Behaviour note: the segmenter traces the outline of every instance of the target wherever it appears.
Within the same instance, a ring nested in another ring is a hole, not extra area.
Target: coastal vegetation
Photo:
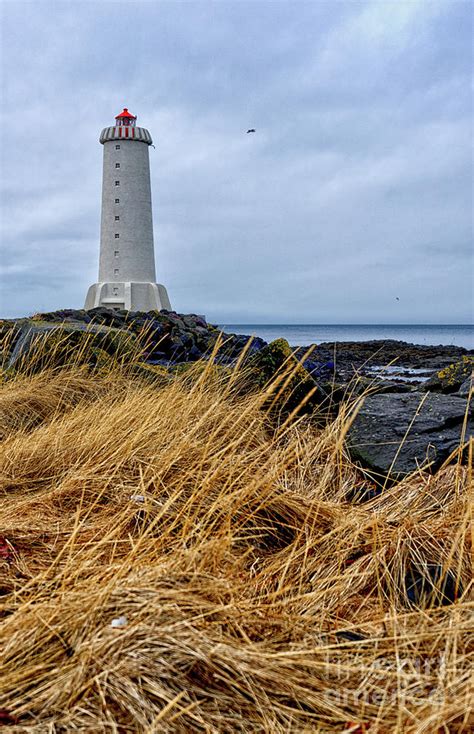
[[[15,347],[6,345],[0,404],[2,435],[0,458],[0,723],[11,732],[341,732],[400,733],[468,732],[472,723],[470,673],[473,607],[470,587],[472,446],[457,451],[434,473],[418,469],[378,491],[348,453],[345,438],[364,400],[355,384],[347,387],[335,413],[318,399],[310,412],[303,410],[317,393],[313,384],[306,390],[301,365],[282,345],[253,354],[250,343],[232,365],[219,363],[219,334],[207,359],[169,370],[148,360],[134,339],[99,331],[73,342],[65,327],[12,356]],[[5,344],[13,329],[5,328]]]

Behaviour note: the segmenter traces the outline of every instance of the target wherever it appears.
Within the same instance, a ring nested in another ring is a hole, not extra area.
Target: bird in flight
[[[247,134],[250,133],[255,133],[256,131],[255,129],[251,128],[247,130]]]
[[[398,297],[396,297],[396,300],[398,301],[401,299]]]

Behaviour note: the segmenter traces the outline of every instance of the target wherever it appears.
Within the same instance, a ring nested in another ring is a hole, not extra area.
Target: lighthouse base
[[[85,306],[86,311],[100,306],[113,310],[150,311],[166,309],[171,311],[171,306],[166,288],[161,284],[142,282],[105,282],[93,284],[89,289],[86,297]]]

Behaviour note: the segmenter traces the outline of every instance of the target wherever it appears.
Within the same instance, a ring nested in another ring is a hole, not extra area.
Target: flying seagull
[[[255,133],[256,131],[256,130],[252,128],[247,130],[247,134],[250,133]]]

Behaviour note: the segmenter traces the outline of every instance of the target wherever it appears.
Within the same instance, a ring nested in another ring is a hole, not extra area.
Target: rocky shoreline
[[[74,350],[81,350],[85,335],[90,341],[86,359],[92,364],[106,361],[108,356],[120,353],[125,358],[130,349],[141,348],[141,363],[144,369],[166,372],[211,356],[224,368],[233,366],[245,350],[245,363],[255,385],[261,387],[285,364],[293,362],[297,368],[287,391],[285,408],[290,412],[301,400],[305,401],[304,412],[317,415],[330,405],[333,413],[350,392],[352,398],[366,396],[347,436],[347,450],[366,472],[368,477],[380,485],[427,465],[434,471],[473,434],[474,422],[471,405],[474,351],[460,347],[416,345],[393,340],[378,340],[363,342],[324,343],[313,347],[290,347],[285,340],[279,339],[269,344],[257,336],[249,343],[250,336],[224,333],[197,314],[185,315],[167,311],[143,313],[98,308],[89,311],[69,309],[18,319],[0,321],[0,337],[2,341],[2,368],[7,374],[18,369],[38,337],[47,335],[54,346],[54,359],[59,362]]]
[[[68,309],[21,318],[0,321],[3,332],[8,326],[20,329],[28,328],[45,329],[49,326],[68,325],[78,328],[89,325],[99,325],[124,330],[136,335],[144,329],[149,329],[151,337],[151,348],[147,361],[159,363],[195,361],[206,356],[213,347],[220,330],[216,325],[210,324],[201,316],[194,314],[185,315],[166,311],[145,313],[141,312],[114,311],[105,308],[97,308],[89,311]],[[334,370],[344,377],[350,377],[355,372],[374,375],[378,369],[385,379],[396,381],[399,375],[414,378],[413,382],[422,382],[424,378],[466,356],[474,356],[474,351],[462,347],[441,345],[436,346],[411,344],[406,342],[386,339],[382,340],[343,342],[326,342],[316,345],[312,354],[306,361],[308,370],[316,370],[323,365],[334,365]],[[230,362],[238,356],[251,335],[224,334],[225,346],[221,349],[220,360]],[[268,344],[262,338],[254,337],[250,351],[256,351]],[[308,347],[294,347],[296,357],[301,358],[308,352]]]

